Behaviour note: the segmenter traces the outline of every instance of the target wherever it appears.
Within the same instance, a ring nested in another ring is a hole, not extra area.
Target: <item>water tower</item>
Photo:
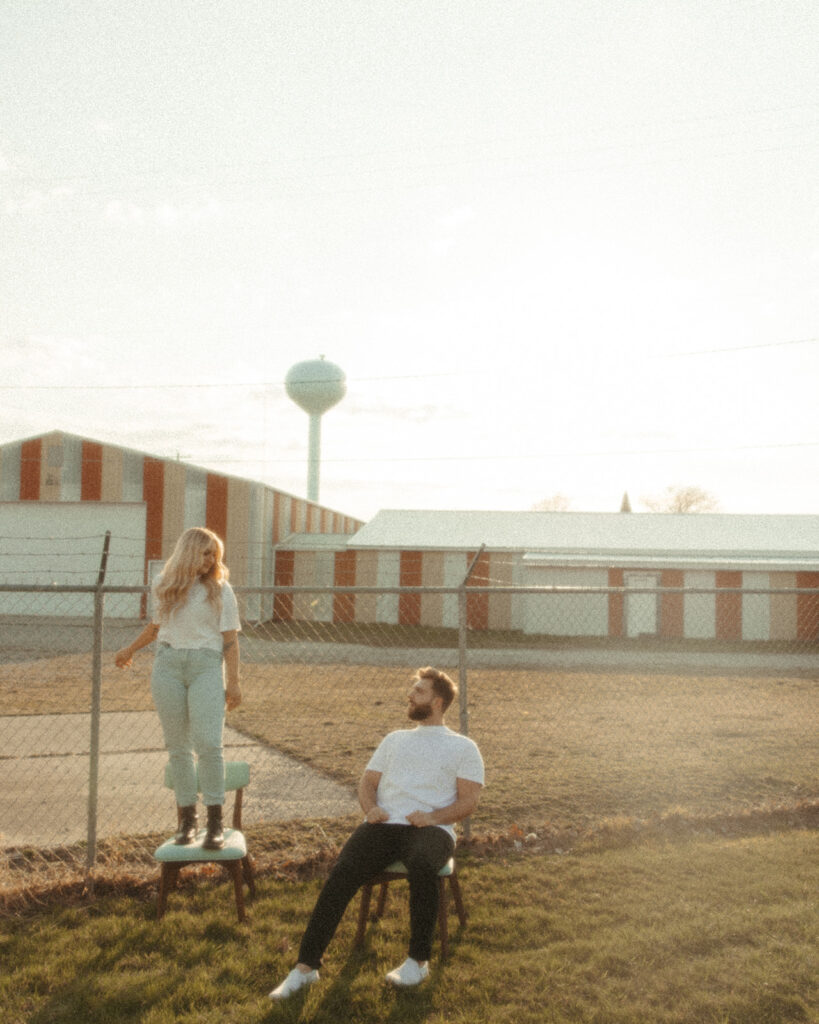
[[[290,368],[285,379],[285,385],[288,396],[309,415],[309,450],[307,498],[317,503],[319,495],[319,477],[321,416],[340,401],[346,395],[346,380],[344,372],[336,365],[327,361],[322,355],[320,359],[301,362]]]

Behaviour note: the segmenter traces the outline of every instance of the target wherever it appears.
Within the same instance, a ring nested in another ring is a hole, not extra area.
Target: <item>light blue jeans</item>
[[[193,753],[198,756],[199,788],[205,805],[222,805],[225,798],[224,785],[223,731],[225,716],[225,695],[221,652],[208,649],[175,649],[166,644],[159,644],[153,666],[151,682],[152,696],[158,712],[169,757],[177,803],[181,807],[197,804],[197,776]]]

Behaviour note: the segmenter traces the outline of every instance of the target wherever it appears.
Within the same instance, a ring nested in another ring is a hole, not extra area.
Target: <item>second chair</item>
[[[400,860],[391,864],[362,887],[357,928],[354,940],[354,946],[359,946],[363,944],[369,914],[373,888],[380,885],[375,915],[376,919],[381,919],[385,909],[389,884],[394,881],[407,880],[409,875],[406,867]],[[438,923],[441,959],[446,959],[448,955],[448,901],[447,884],[452,895],[458,917],[462,928],[466,923],[467,918],[454,858],[450,859],[438,873],[439,902],[438,907]]]

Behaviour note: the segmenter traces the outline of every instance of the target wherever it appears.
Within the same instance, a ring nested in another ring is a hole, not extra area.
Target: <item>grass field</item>
[[[9,1024],[144,1021],[148,1024],[273,1021],[495,1024],[774,1024],[819,1021],[816,893],[819,882],[819,784],[815,773],[819,685],[808,675],[674,673],[474,669],[469,672],[469,729],[486,758],[488,784],[468,842],[460,853],[470,923],[455,939],[450,964],[435,964],[430,982],[419,992],[396,994],[383,987],[383,974],[403,959],[407,921],[403,900],[394,898],[363,953],[351,954],[352,909],[333,944],[322,983],[294,1004],[272,1009],[264,994],[289,970],[298,938],[328,864],[351,821],[318,821],[254,826],[248,833],[260,867],[259,895],[246,926],[236,925],[229,888],[206,874],[184,883],[162,925],[155,923],[155,879],[128,862],[141,839],[103,845],[95,901],[82,898],[78,884],[50,884],[0,918],[0,998]],[[259,661],[243,666],[245,700],[230,724],[352,786],[381,735],[405,723],[404,696],[412,670],[375,665],[273,664]],[[90,659],[81,653],[0,665],[0,695],[6,715],[83,712],[89,708]],[[127,674],[103,664],[103,710],[149,710],[149,655]]]
[[[565,855],[462,856],[462,880],[470,918],[466,928],[455,933],[448,963],[434,961],[429,982],[419,990],[397,993],[385,987],[382,976],[404,958],[407,922],[405,901],[393,895],[383,922],[371,926],[363,951],[350,950],[355,915],[351,906],[327,955],[320,983],[284,1006],[272,1007],[265,995],[291,967],[300,934],[319,887],[318,880],[295,882],[263,877],[247,923],[237,925],[227,884],[185,886],[160,925],[154,919],[152,888],[101,896],[94,904],[70,900],[0,921],[0,996],[5,1024],[194,1024],[253,1024],[270,1021],[417,1024],[778,1024],[819,1021],[819,920],[814,903],[819,881],[819,845],[816,832],[798,830],[740,839],[691,837],[675,842],[642,841],[621,849],[581,850]]]

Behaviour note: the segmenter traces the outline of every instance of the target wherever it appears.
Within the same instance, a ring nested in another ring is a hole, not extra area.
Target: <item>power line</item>
[[[476,462],[489,461],[529,461],[560,457],[583,457],[684,454],[792,449],[819,447],[819,440],[809,441],[707,446],[703,447],[674,447],[658,448],[566,450],[547,451],[531,454],[478,454],[415,456],[386,456],[382,458],[322,458],[322,464],[348,465],[353,464],[384,463]],[[303,458],[283,459],[260,458],[256,459],[207,459],[208,464],[258,464],[273,465],[303,464]]]
[[[34,384],[28,385],[0,384],[0,391],[150,391],[255,388],[285,388],[285,381],[269,381],[181,383],[113,384]],[[733,346],[688,350],[649,355],[654,360],[683,358],[695,356],[722,354],[814,344],[819,343],[819,335],[805,338]],[[382,375],[347,378],[348,383],[376,383],[407,380],[447,379],[490,375],[498,377],[498,370],[494,368],[485,370],[460,370],[404,374]]]
[[[809,131],[816,127],[815,120],[756,124],[753,119],[795,111],[810,111],[812,116],[819,108],[819,103],[764,108],[743,112],[720,113],[659,121],[622,122],[618,124],[583,125],[583,131],[590,140],[585,144],[577,145],[577,131],[524,132],[513,135],[497,135],[438,142],[433,149],[444,158],[406,165],[406,147],[382,147],[377,150],[339,151],[304,155],[313,168],[318,158],[323,163],[353,161],[366,173],[380,173],[395,169],[406,171],[443,169],[486,160],[479,151],[491,148],[497,154],[499,146],[530,146],[545,143],[554,148],[543,150],[534,148],[491,157],[490,162],[515,161],[530,158],[569,158],[619,150],[636,151],[642,148],[684,146],[765,134]],[[146,179],[160,180],[173,178],[182,189],[218,184],[262,184],[280,187],[303,183],[304,175],[295,171],[271,178],[269,171],[281,165],[269,157],[238,164],[226,161],[180,166],[171,173],[157,166],[132,167],[128,178],[82,193],[86,195],[102,194],[129,184],[133,188],[151,187]],[[23,174],[10,169],[7,177],[18,184],[41,187],[101,182],[99,172],[61,175]],[[729,129],[660,137],[649,133],[662,130],[693,129],[728,120],[733,121]],[[376,166],[375,159],[393,154],[402,158],[400,164]],[[317,177],[326,179],[338,176],[341,172],[328,170]],[[565,140],[571,144],[567,150],[553,147]],[[627,135],[636,131],[645,132],[635,141]],[[447,152],[468,152],[465,156],[448,157]],[[600,142],[591,140],[600,135],[608,137]]]
[[[819,340],[819,335],[805,338],[776,342],[767,342],[738,346],[733,346],[721,348],[711,348],[696,350],[691,350],[674,353],[666,353],[657,358],[677,358],[691,356],[728,353],[799,345],[814,344]]]

